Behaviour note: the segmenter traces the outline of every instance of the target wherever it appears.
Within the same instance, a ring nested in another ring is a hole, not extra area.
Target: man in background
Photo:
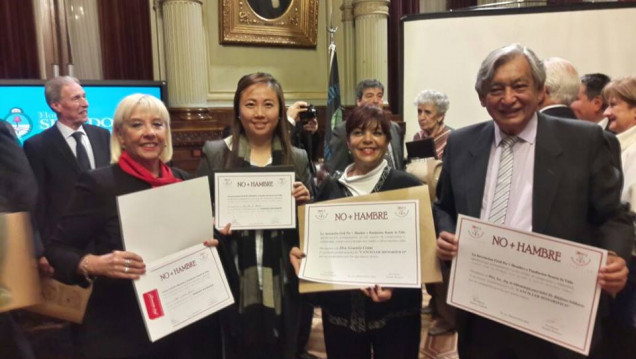
[[[564,118],[576,119],[574,112],[570,109],[570,105],[577,97],[580,85],[579,75],[576,69],[569,61],[556,57],[545,59],[544,62],[546,77],[544,89],[545,89],[545,94],[539,105],[540,112],[547,115]]]
[[[110,161],[110,133],[102,128],[87,124],[89,104],[84,90],[77,79],[67,76],[52,78],[45,84],[45,95],[47,103],[57,116],[57,122],[45,131],[28,139],[24,144],[24,149],[38,184],[38,201],[35,213],[36,223],[45,246],[54,230],[57,222],[63,214],[77,178],[81,172],[108,165]]]
[[[581,76],[581,82],[576,100],[570,106],[578,119],[595,123],[602,127],[603,129],[607,129],[608,125],[608,120],[603,114],[608,104],[602,96],[602,89],[610,82],[610,78],[606,75],[601,73],[593,73]]]
[[[348,151],[347,143],[345,122],[344,121],[334,127],[329,144],[331,151],[331,158],[326,160],[326,166],[329,172],[342,171],[352,162],[352,158]],[[356,91],[356,106],[367,105],[383,108],[384,86],[380,81],[373,79],[362,80],[357,86]],[[402,132],[399,125],[391,120],[391,141],[385,157],[390,167],[401,170],[404,170],[403,140]]]

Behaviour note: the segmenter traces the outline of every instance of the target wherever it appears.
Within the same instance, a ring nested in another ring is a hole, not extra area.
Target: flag
[[[331,150],[329,147],[329,142],[331,138],[333,128],[338,124],[342,122],[342,115],[339,80],[338,66],[335,43],[332,42],[329,47],[329,72],[328,95],[326,113],[325,120],[326,118],[324,144],[324,156],[325,162],[331,158]]]

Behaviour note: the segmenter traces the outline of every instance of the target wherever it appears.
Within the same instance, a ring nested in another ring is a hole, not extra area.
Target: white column
[[[207,78],[205,31],[203,24],[201,0],[163,0],[162,5],[166,68],[168,86],[169,106],[173,108],[202,108],[206,107],[207,86],[206,82]]]
[[[385,86],[385,93],[384,97],[388,99],[387,89],[388,81],[388,35],[387,30],[388,24],[389,4],[389,0],[353,0],[353,9],[355,25],[355,35],[356,83],[366,79],[375,78],[382,82]]]
[[[342,12],[342,30],[344,38],[343,45],[338,51],[339,59],[339,69],[341,82],[341,100],[343,105],[355,105],[356,70],[355,61],[355,33],[353,11],[353,0],[343,0],[343,5],[339,8]]]

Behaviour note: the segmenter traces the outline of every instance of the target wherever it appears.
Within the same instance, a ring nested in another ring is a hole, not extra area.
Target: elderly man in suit
[[[574,119],[578,118],[569,106],[577,98],[580,85],[579,75],[573,64],[563,58],[554,57],[543,60],[546,74],[546,78],[544,86],[545,93],[539,103],[539,109],[541,113],[551,116],[565,118]]]
[[[339,171],[342,172],[348,165],[352,163],[352,158],[348,151],[346,140],[346,136],[345,121],[334,127],[329,144],[331,151],[331,158],[326,159],[326,167],[331,172]],[[356,101],[357,107],[366,104],[382,108],[383,104],[384,86],[380,81],[373,79],[362,80],[357,86],[356,93]],[[391,140],[386,156],[390,167],[402,170],[404,169],[403,138],[400,127],[397,123],[391,121]]]
[[[482,63],[475,86],[481,102],[493,120],[456,130],[449,137],[437,190],[438,199],[434,206],[434,216],[438,233],[437,254],[441,260],[451,260],[457,253],[458,241],[454,233],[458,214],[463,214],[518,229],[540,233],[607,249],[610,253],[606,265],[601,268],[598,281],[605,294],[615,294],[624,287],[627,277],[626,260],[634,231],[632,220],[619,202],[623,175],[612,163],[613,153],[601,127],[582,121],[573,121],[547,116],[536,111],[544,93],[545,70],[542,63],[530,49],[516,44],[493,50]],[[457,322],[459,338],[458,348],[461,359],[520,358],[583,358],[583,356],[543,340],[470,313],[459,311]],[[597,329],[590,357],[598,357],[598,333]],[[508,173],[507,190],[497,179]],[[599,310],[599,316],[605,315],[604,304]]]
[[[108,165],[110,161],[110,135],[107,130],[87,124],[88,116],[88,103],[85,92],[77,79],[67,76],[52,78],[45,84],[45,95],[47,103],[57,116],[57,122],[48,129],[24,142],[24,149],[38,183],[38,203],[35,213],[36,222],[42,239],[46,244],[64,210],[78,175],[84,171]]]

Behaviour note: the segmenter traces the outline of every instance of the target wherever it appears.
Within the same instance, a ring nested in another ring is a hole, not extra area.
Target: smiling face
[[[52,109],[57,113],[58,121],[71,128],[76,130],[88,120],[87,111],[89,104],[86,98],[86,94],[82,86],[74,82],[72,82],[65,85],[63,85],[60,91],[60,100],[51,104]]]
[[[613,133],[619,134],[627,130],[636,125],[636,106],[632,106],[620,98],[612,95],[609,100],[608,106],[603,114],[609,119],[609,128]]]
[[[496,69],[488,90],[484,96],[480,98],[482,106],[486,108],[489,114],[498,125],[503,132],[509,135],[516,135],[522,131],[535,113],[543,96],[543,87],[538,88],[533,79],[528,61],[522,56],[516,56],[500,66]]]
[[[271,140],[279,121],[279,116],[280,106],[276,92],[266,84],[258,83],[250,86],[245,89],[240,96],[239,109],[239,118],[246,135],[249,141],[258,141]]]
[[[348,137],[347,144],[354,161],[354,174],[358,175],[367,173],[377,167],[383,159],[388,147],[388,142],[387,137],[378,122],[368,124],[365,128],[359,127],[353,129]]]
[[[420,103],[417,108],[418,118],[418,122],[420,127],[428,136],[432,136],[437,133],[442,124],[445,115],[439,113],[436,106],[431,103]]]
[[[167,125],[160,115],[141,109],[136,109],[132,113],[129,119],[124,120],[123,124],[114,131],[121,145],[133,159],[151,171],[159,168],[160,157],[166,147]]]

